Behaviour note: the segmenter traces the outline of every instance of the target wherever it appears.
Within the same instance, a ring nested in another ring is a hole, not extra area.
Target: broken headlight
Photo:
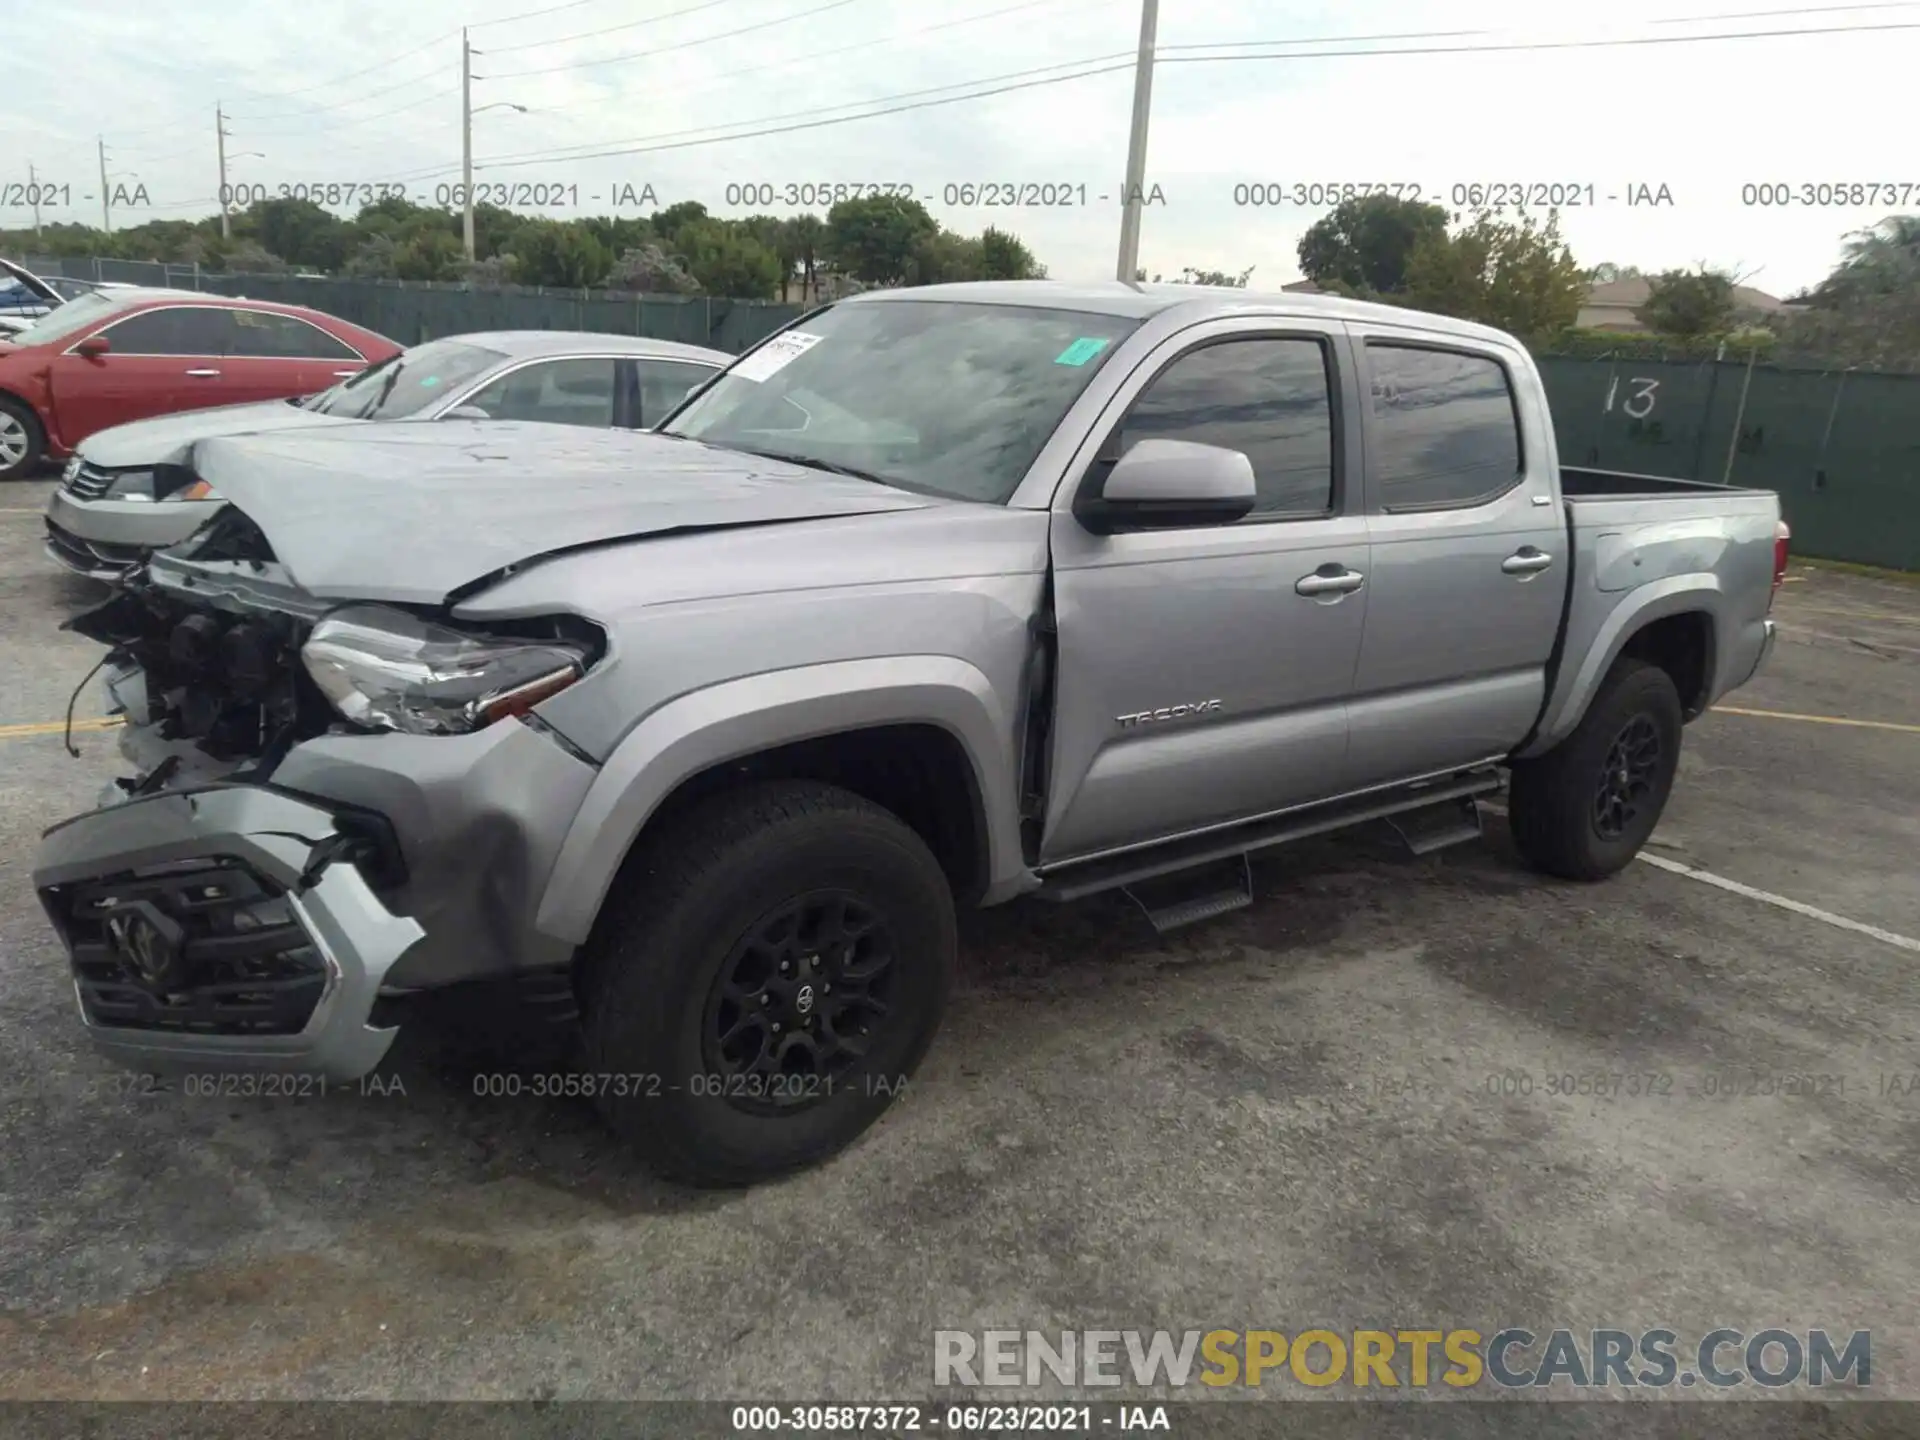
[[[558,640],[526,640],[472,635],[390,607],[369,605],[343,608],[319,621],[302,648],[301,658],[313,681],[341,716],[359,725],[414,734],[462,734],[527,711],[584,675],[589,653],[584,645]]]

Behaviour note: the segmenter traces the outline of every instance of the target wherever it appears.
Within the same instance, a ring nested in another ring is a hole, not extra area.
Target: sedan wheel
[[[13,401],[0,398],[0,479],[18,478],[26,474],[38,463],[42,449],[42,438],[37,420],[32,413]]]

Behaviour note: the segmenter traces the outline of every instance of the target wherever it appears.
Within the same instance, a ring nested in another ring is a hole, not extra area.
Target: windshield
[[[313,397],[304,407],[318,413],[358,419],[389,420],[412,417],[509,358],[501,352],[463,342],[444,340],[424,343],[367,370]]]
[[[126,302],[108,298],[99,291],[80,295],[59,306],[14,336],[14,343],[21,346],[32,346],[56,342],[89,328],[122,307]]]
[[[858,473],[902,488],[969,500],[1005,503],[1075,398],[1137,322],[1123,317],[1045,308],[942,301],[885,301],[837,305],[782,333],[737,363],[666,422],[660,431],[730,448]]]

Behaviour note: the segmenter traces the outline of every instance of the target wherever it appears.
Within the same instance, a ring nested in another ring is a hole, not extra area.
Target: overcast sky
[[[71,187],[72,204],[43,208],[43,219],[101,220],[96,135],[106,138],[110,185],[144,186],[154,208],[117,211],[114,222],[211,213],[217,186],[213,106],[228,110],[233,183],[403,182],[418,200],[459,178],[459,26],[473,26],[475,107],[504,102],[474,120],[476,180],[576,187],[580,202],[549,207],[554,216],[609,212],[617,184],[658,205],[696,198],[720,215],[792,206],[727,206],[728,184],[911,183],[943,225],[972,233],[992,223],[1020,234],[1057,278],[1103,278],[1114,265],[1139,13],[1137,0],[573,0],[327,0],[327,4],[0,0],[7,65],[0,120],[0,227],[26,226],[32,215],[5,187],[29,176]],[[1822,278],[1846,234],[1899,208],[1743,206],[1742,184],[1866,182],[1903,186],[1920,213],[1920,164],[1912,145],[1920,3],[1841,6],[1780,0],[1478,0],[1265,4],[1165,0],[1160,23],[1147,177],[1165,198],[1146,211],[1140,257],[1148,271],[1253,267],[1255,288],[1297,279],[1296,242],[1325,206],[1236,206],[1237,184],[1408,183],[1449,204],[1455,183],[1592,185],[1595,203],[1563,210],[1563,227],[1581,263],[1731,266],[1759,288],[1784,295]],[[1118,64],[1112,73],[786,133],[659,149],[735,129],[804,125],[892,102],[907,105],[1072,70]],[[1863,33],[1451,54],[1320,54],[1831,28]],[[946,186],[974,182],[1050,182],[1077,202],[1062,209],[948,206]],[[1229,42],[1273,42],[1300,57],[1172,63]],[[506,163],[547,150],[650,147],[650,153]],[[1629,206],[1631,188],[1668,189],[1669,205]]]

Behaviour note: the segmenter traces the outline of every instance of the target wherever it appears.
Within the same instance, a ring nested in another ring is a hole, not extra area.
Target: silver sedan
[[[101,580],[123,579],[153,552],[189,537],[222,502],[191,470],[191,447],[200,440],[275,430],[361,423],[486,418],[605,428],[650,429],[688,394],[734,359],[724,352],[668,341],[588,333],[524,331],[478,333],[426,342],[314,396],[176,413],[113,427],[82,441],[46,506],[47,555],[70,570]]]

